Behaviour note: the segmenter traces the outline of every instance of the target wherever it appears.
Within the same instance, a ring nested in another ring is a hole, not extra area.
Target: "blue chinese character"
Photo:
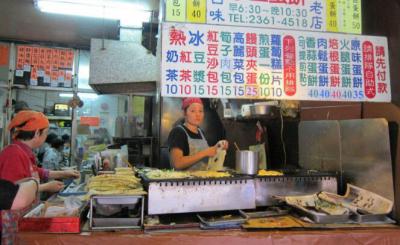
[[[362,74],[362,69],[361,65],[353,65],[352,72],[353,70],[353,74],[354,76],[358,75],[361,76]]]
[[[324,74],[328,74],[328,64],[326,63],[319,63],[318,68],[318,72]]]
[[[321,38],[317,40],[317,43],[318,49],[327,49],[328,45],[327,44],[327,39],[323,39]]]
[[[238,70],[244,70],[244,60],[242,59],[234,59],[234,62],[233,69]]]
[[[236,43],[240,44],[244,44],[244,33],[236,32],[238,33],[234,33],[234,35],[233,42]]]
[[[281,55],[281,48],[279,47],[273,46],[271,49],[271,56],[276,57],[280,57]]]
[[[282,36],[278,35],[273,34],[272,36],[271,34],[271,45],[280,46],[281,44],[281,37]]]
[[[360,41],[358,40],[351,40],[351,50],[355,51],[359,51],[361,50],[360,45]]]
[[[212,4],[223,4],[223,0],[212,0]]]
[[[359,53],[352,53],[352,62],[357,63],[361,63],[361,54]]]
[[[313,16],[312,18],[312,22],[311,27],[317,29],[321,29],[322,27],[322,18],[318,16]]]
[[[328,61],[327,51],[323,50],[318,50],[318,60],[321,61]]]
[[[234,79],[235,83],[240,83],[238,84],[243,83],[244,83],[244,74],[242,73],[235,73],[234,75]]]
[[[225,21],[225,19],[223,17],[222,13],[220,9],[215,10],[217,11],[210,11],[210,16],[211,16],[213,21],[218,21],[216,22]]]
[[[194,46],[198,46],[201,44],[199,43],[204,44],[203,40],[202,39],[204,35],[204,33],[200,33],[198,30],[194,33],[193,34],[190,30],[189,33],[191,37],[190,42],[189,40],[189,44],[193,44]]]
[[[356,88],[362,88],[362,78],[360,77],[353,77],[353,87]]]
[[[320,75],[318,78],[319,82],[319,86],[322,87],[328,86],[329,82],[328,76],[326,76]]]
[[[166,76],[166,80],[169,81],[178,81],[178,70],[174,69],[169,69],[165,71],[167,72]]]
[[[169,62],[177,63],[175,62],[177,62],[179,57],[177,51],[175,50],[168,50],[167,53],[167,58],[166,56],[167,60],[165,61]]]
[[[314,12],[319,15],[323,14],[322,13],[322,11],[323,7],[321,2],[315,1],[310,7],[310,12]]]
[[[281,59],[277,58],[272,58],[271,61],[271,66],[273,70],[278,70],[282,68],[282,64]]]
[[[234,52],[233,56],[236,57],[244,57],[244,46],[234,45],[233,48],[234,48]]]

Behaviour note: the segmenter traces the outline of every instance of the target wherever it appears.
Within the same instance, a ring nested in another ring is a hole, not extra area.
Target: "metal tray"
[[[288,205],[294,208],[297,212],[309,218],[316,223],[322,224],[341,223],[347,223],[351,222],[350,216],[352,216],[350,214],[340,215],[330,215],[316,212],[297,205]]]
[[[284,215],[288,214],[290,210],[288,208],[276,207],[268,207],[267,209],[263,210],[258,210],[260,211],[254,210],[239,210],[239,211],[242,215],[248,219],[251,218],[259,218],[277,216]]]
[[[388,218],[386,214],[354,214],[350,216],[351,219],[358,223],[376,222],[387,222]]]
[[[99,204],[136,204],[139,200],[143,198],[142,196],[130,196],[112,195],[108,195],[106,196],[92,196],[92,199],[97,201],[96,202]]]
[[[218,227],[222,228],[226,227],[239,226],[245,222],[246,222],[247,218],[247,217],[240,212],[230,212],[228,213],[223,213],[226,215],[220,214],[210,214],[204,215],[206,214],[197,214],[197,216],[201,222],[203,224],[209,227],[213,227],[217,228]],[[232,215],[233,217],[229,219],[227,218],[222,218],[227,215]]]
[[[141,219],[139,218],[93,218],[93,225],[92,229],[100,229],[104,228],[111,229],[116,229],[131,228],[135,227],[140,226]]]

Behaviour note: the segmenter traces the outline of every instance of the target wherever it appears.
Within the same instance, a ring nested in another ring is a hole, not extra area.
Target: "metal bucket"
[[[236,172],[240,174],[255,175],[258,173],[258,153],[254,151],[243,150],[241,151],[236,151]]]

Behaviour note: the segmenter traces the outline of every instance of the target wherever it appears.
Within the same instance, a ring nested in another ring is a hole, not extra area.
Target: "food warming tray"
[[[330,215],[314,211],[303,207],[298,205],[293,205],[287,204],[290,206],[294,208],[298,213],[303,215],[309,218],[316,223],[322,224],[343,223],[347,223],[351,222],[350,215],[351,214],[337,215]]]
[[[144,186],[148,194],[148,215],[159,214],[186,213],[195,212],[220,211],[225,210],[255,209],[255,191],[254,180],[248,176],[234,176],[218,178],[196,178],[174,179],[150,179],[143,175]]]

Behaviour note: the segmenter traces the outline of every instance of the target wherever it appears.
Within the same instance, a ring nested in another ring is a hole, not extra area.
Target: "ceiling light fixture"
[[[34,0],[35,5],[39,10],[43,12],[70,15],[89,17],[120,20],[120,25],[124,27],[141,27],[143,22],[150,22],[151,11],[145,10],[143,6],[127,2],[108,0]]]

